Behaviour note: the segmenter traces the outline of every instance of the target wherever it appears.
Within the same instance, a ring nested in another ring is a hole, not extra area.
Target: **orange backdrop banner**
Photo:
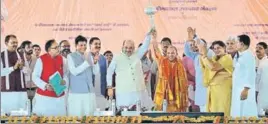
[[[9,34],[15,34],[21,42],[25,40],[29,40],[40,45],[43,50],[45,42],[50,39],[56,39],[58,42],[62,40],[68,40],[74,44],[74,38],[80,34],[89,38],[95,36],[100,37],[102,44],[102,52],[106,50],[111,50],[116,53],[120,52],[122,43],[124,39],[133,39],[137,46],[142,40],[150,27],[150,22],[149,17],[145,14],[144,9],[149,6],[149,0],[1,0],[1,48],[5,48],[3,37]],[[228,36],[235,36],[243,33],[250,35],[253,43],[252,48],[254,48],[256,43],[260,41],[268,41],[268,0],[151,0],[152,5],[156,7],[157,11],[154,18],[159,40],[163,37],[170,37],[172,41],[178,48],[181,54],[184,41],[187,37],[187,26],[195,27],[199,36],[209,42],[216,40],[227,40]],[[72,50],[74,49],[73,45]]]

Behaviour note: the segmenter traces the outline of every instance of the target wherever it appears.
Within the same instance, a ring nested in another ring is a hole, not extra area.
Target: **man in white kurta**
[[[238,36],[239,40],[237,43],[238,55],[235,56],[233,61],[234,63],[233,81],[232,90],[231,114],[232,117],[248,117],[257,116],[257,107],[255,97],[255,83],[256,73],[255,68],[256,64],[255,62],[255,58],[251,51],[249,50],[250,42],[250,38],[246,35],[242,35]]]
[[[142,65],[140,60],[148,49],[150,44],[151,37],[149,33],[145,39],[142,46],[138,48],[138,50],[134,52],[134,41],[130,40],[125,40],[123,44],[122,53],[115,57],[113,59],[107,71],[107,78],[108,94],[111,98],[113,94],[112,83],[112,77],[115,71],[116,75],[116,85],[115,89],[116,95],[116,104],[117,108],[132,108],[139,101],[141,102],[141,106],[150,109],[153,105],[152,101],[148,94],[146,90],[146,86],[145,86],[143,73],[142,69]]]
[[[265,53],[265,51],[267,48],[267,44],[264,42],[259,42],[256,47],[256,54],[259,61],[258,70],[257,68],[256,85],[257,103],[258,111],[258,115],[259,115],[263,116],[265,113],[265,111],[268,112],[268,100],[267,96],[268,92],[268,58]]]
[[[184,51],[185,55],[194,61],[195,75],[196,86],[195,95],[195,104],[199,106],[201,112],[205,112],[205,108],[207,95],[206,94],[207,90],[206,87],[203,86],[203,74],[200,63],[200,58],[201,54],[200,49],[199,47],[203,45],[200,44],[208,44],[204,41],[197,37],[195,30],[193,30],[190,26],[188,29],[188,42],[187,40],[184,47]],[[207,54],[208,58],[211,58],[214,54],[214,53],[211,49],[207,48],[208,50]]]
[[[27,96],[25,83],[24,79],[24,75],[22,70],[23,64],[23,60],[21,55],[16,51],[18,43],[18,41],[15,35],[9,35],[5,37],[5,42],[7,49],[1,52],[1,59],[0,63],[1,67],[1,113],[9,113],[15,110],[24,109],[26,108]]]

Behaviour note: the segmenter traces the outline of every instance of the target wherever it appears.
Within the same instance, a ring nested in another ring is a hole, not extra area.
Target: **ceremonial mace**
[[[146,9],[145,7],[145,11],[144,9],[145,12],[150,18],[151,29],[155,29],[154,17],[154,13],[155,14],[157,10],[155,9],[157,8],[152,5],[152,0],[149,0],[149,5]]]

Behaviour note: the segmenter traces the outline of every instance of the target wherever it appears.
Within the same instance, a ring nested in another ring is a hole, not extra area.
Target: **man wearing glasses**
[[[60,75],[63,79],[60,83],[61,85],[65,85],[68,80],[68,71],[66,63],[66,59],[59,55],[59,49],[58,44],[53,38],[52,40],[48,40],[46,44],[45,45],[45,49],[47,53],[44,54],[38,58],[32,75],[32,79],[35,84],[37,88],[35,96],[35,103],[33,107],[33,113],[44,116],[65,116],[66,114],[65,94],[64,92],[58,95],[57,95],[49,82],[49,78],[58,71]]]

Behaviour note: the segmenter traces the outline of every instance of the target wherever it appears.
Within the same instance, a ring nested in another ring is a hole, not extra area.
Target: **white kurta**
[[[193,52],[191,48],[190,43],[187,41],[185,44],[184,48],[184,52],[186,56],[190,58],[194,61],[195,73],[196,88],[195,93],[195,104],[199,106],[201,112],[205,112],[205,108],[207,96],[207,91],[206,87],[203,86],[203,75],[200,63],[200,59],[201,55],[197,52]],[[207,48],[208,49],[208,53],[207,54],[208,58],[212,58],[210,57],[214,56],[214,52],[211,49]],[[197,41],[198,37],[197,38],[196,36],[195,41]],[[201,41],[204,45],[204,41],[201,40]]]
[[[232,93],[231,112],[231,116],[234,117],[248,117],[257,116],[257,107],[255,99],[255,80],[256,76],[255,65],[256,67],[255,58],[253,54],[252,54],[250,50],[246,50],[246,51],[239,53],[239,58],[237,58],[237,54],[234,58],[234,67],[233,78]],[[250,88],[248,92],[248,96],[246,100],[240,100],[241,93],[245,87]]]
[[[80,117],[85,116],[91,116],[93,115],[95,110],[96,110],[96,97],[95,93],[69,93],[68,96],[67,110],[68,116],[76,116]]]
[[[25,64],[23,68],[23,72],[25,75],[25,79],[27,89],[28,88],[36,87],[35,86],[32,80],[32,73],[34,69],[34,68],[37,58],[36,58],[33,56],[32,56],[30,61],[27,61],[26,56],[25,58],[25,54],[24,56]]]
[[[108,101],[101,93],[101,77],[100,73],[96,73],[98,74],[95,74],[95,87],[96,101],[97,103],[96,108],[98,108],[102,111],[104,111],[108,106],[109,108],[109,104]]]
[[[66,114],[66,107],[65,96],[62,96],[57,98],[44,96],[37,94],[35,94],[35,96],[33,100],[33,113],[43,116],[65,116]],[[41,59],[39,57],[36,62],[34,70],[32,74],[32,79],[36,86],[41,89],[44,90],[47,83],[42,80],[41,77],[43,68],[43,64]],[[68,85],[68,68],[66,63],[67,63],[65,58],[63,58],[63,79]]]
[[[264,110],[268,109],[268,96],[267,98],[268,92],[268,60],[267,56],[264,56],[260,61],[259,59],[259,64],[257,72],[256,83],[256,90],[258,93],[257,102],[258,100],[258,114],[260,115],[264,115]]]
[[[112,78],[115,71],[116,71],[116,105],[118,108],[121,107],[130,107],[134,105],[139,101],[141,101],[142,108],[143,107],[145,107],[150,110],[153,105],[153,103],[145,87],[143,76],[143,73],[140,60],[145,53],[148,49],[150,44],[151,39],[149,35],[147,35],[144,41],[142,46],[138,48],[138,51],[137,51],[130,56],[129,57],[122,53],[114,58],[113,59],[107,71],[107,86],[112,86]]]

